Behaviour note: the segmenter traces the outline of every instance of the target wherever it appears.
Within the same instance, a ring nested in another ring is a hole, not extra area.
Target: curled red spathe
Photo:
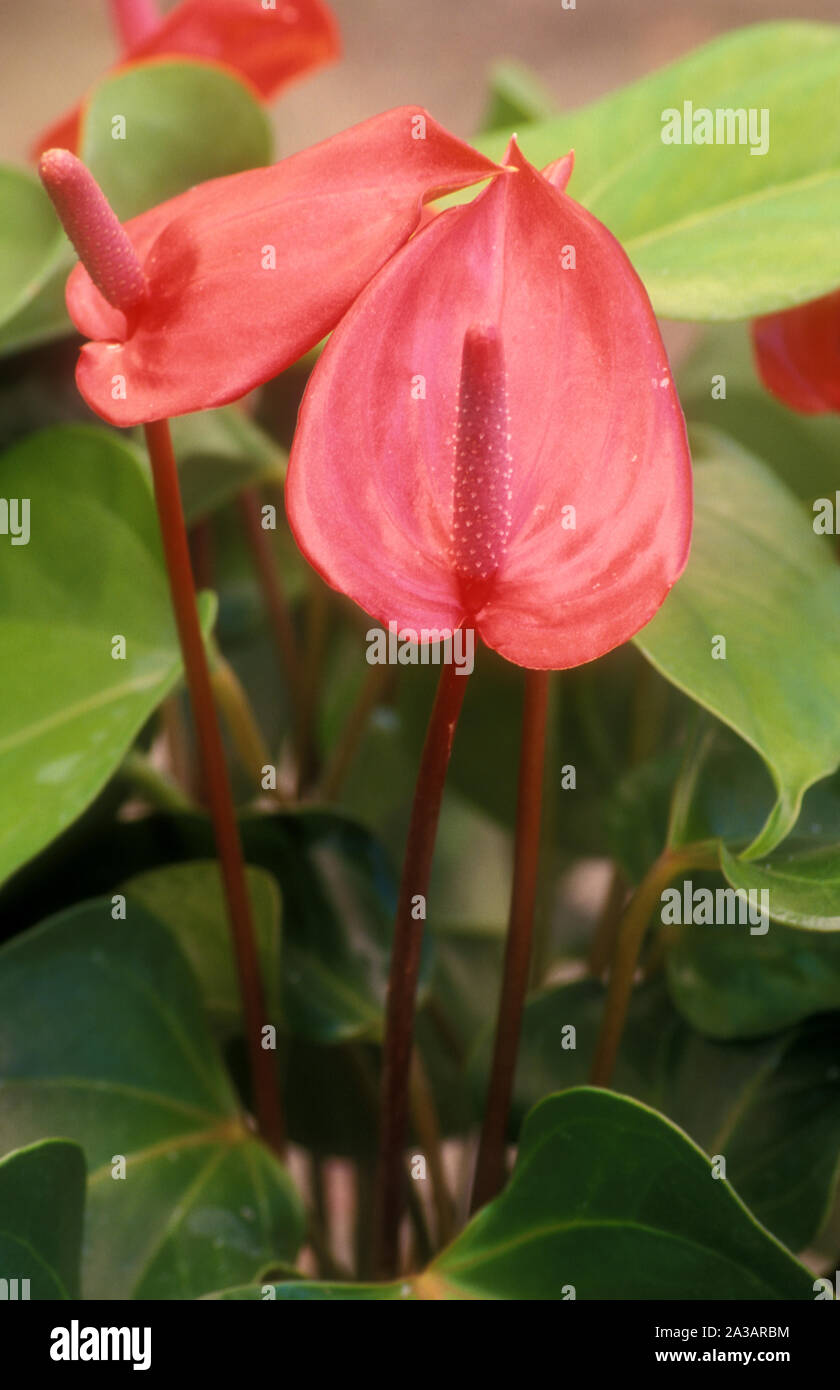
[[[332,329],[373,275],[416,229],[426,200],[497,174],[500,167],[452,136],[419,107],[391,110],[270,167],[209,181],[129,221],[124,225],[149,285],[145,305],[132,325],[102,297],[82,265],[76,267],[67,284],[67,307],[79,331],[91,340],[81,351],[76,377],[79,390],[92,409],[115,426],[128,426],[229,403],[280,372],[321,340]]]

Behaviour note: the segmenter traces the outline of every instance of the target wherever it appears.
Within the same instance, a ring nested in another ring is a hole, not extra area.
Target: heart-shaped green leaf
[[[105,899],[79,906],[14,939],[0,954],[1,1149],[60,1133],[83,1145],[89,1173],[83,1268],[84,1294],[91,1298],[193,1298],[225,1284],[247,1280],[271,1259],[293,1260],[302,1235],[302,1210],[288,1175],[247,1125],[208,1029],[197,983],[170,932],[140,904],[128,899],[125,921],[112,915],[120,906]]]
[[[812,1275],[758,1224],[726,1181],[713,1179],[709,1160],[682,1131],[651,1109],[607,1091],[581,1088],[543,1100],[529,1115],[523,1128],[516,1168],[505,1191],[474,1218],[460,1236],[422,1274],[386,1286],[277,1285],[273,1293],[280,1300],[355,1298],[462,1300],[664,1299],[765,1300],[813,1298]],[[260,1299],[263,1290],[232,1290],[221,1297]]]
[[[657,313],[667,317],[704,320],[745,318],[820,296],[840,283],[840,245],[834,232],[840,217],[840,130],[827,114],[833,110],[840,73],[840,30],[834,26],[793,22],[746,27],[717,39],[673,64],[582,109],[518,131],[525,156],[541,167],[574,148],[577,163],[568,193],[589,208],[622,242],[647,288]],[[699,110],[711,111],[715,140],[720,110],[720,143],[662,143],[669,112],[678,113],[683,127],[686,102],[692,103],[690,128]],[[478,142],[488,154],[501,158],[509,130]]]
[[[688,567],[658,613],[634,641],[662,674],[726,723],[759,752],[772,772],[779,800],[747,853],[751,859],[767,854],[793,829],[806,788],[835,770],[840,762],[840,645],[830,638],[840,630],[840,574],[826,538],[815,534],[796,499],[766,467],[727,440],[710,434],[703,439],[707,451],[696,469],[695,527]]]
[[[0,1161],[0,1264],[3,1280],[16,1281],[16,1291],[9,1290],[3,1297],[55,1300],[79,1299],[79,1271],[85,1192],[85,1165],[83,1152],[77,1144],[61,1139],[50,1139],[13,1152]]]
[[[0,645],[4,654],[4,674],[0,689],[0,774],[5,792],[0,820],[0,882],[76,819],[115,770],[139,729],[179,676],[180,661],[150,484],[134,451],[109,432],[92,427],[65,427],[41,432],[9,450],[0,460],[3,498],[20,504],[8,510],[19,536],[0,534]],[[113,638],[125,638],[125,659],[113,658]],[[28,540],[24,540],[24,501],[28,502]],[[209,625],[213,605],[203,604],[205,626]]]
[[[714,1042],[693,1031],[674,1009],[661,979],[635,990],[613,1080],[614,1089],[657,1108],[712,1156],[725,1157],[727,1178],[758,1220],[795,1249],[802,1249],[818,1230],[830,1205],[840,1159],[840,1067],[836,1064],[840,1027],[837,1016],[776,1036],[748,1042]],[[554,988],[534,997],[526,1006],[511,1128],[511,1139],[531,1106],[547,1093],[585,1080],[602,1018],[605,988],[591,980]],[[476,1097],[480,1094],[487,1071],[490,1041],[487,1037],[470,1066]],[[725,930],[706,927],[707,933]]]
[[[129,880],[123,890],[130,902],[138,902],[171,931],[200,985],[204,1010],[223,1038],[241,1033],[242,1008],[220,868],[216,861],[203,860],[176,864],[144,873]],[[245,868],[253,917],[254,932],[260,960],[268,1021],[279,1024],[280,950],[280,899],[275,879],[262,869]]]
[[[121,220],[126,220],[206,180],[268,164],[272,158],[272,141],[269,121],[253,92],[229,70],[208,63],[167,59],[130,66],[102,79],[88,98],[82,118],[80,158],[89,166]]]
[[[283,945],[281,961],[281,1006],[285,1026],[292,1032],[317,1044],[381,1038],[390,942],[397,891],[391,863],[378,841],[361,825],[341,814],[312,808],[303,811],[243,816],[240,827],[246,861],[271,873],[279,886],[283,907]],[[54,882],[40,890],[49,909],[59,888],[64,902],[117,890],[127,878],[164,865],[210,858],[214,852],[212,828],[205,815],[158,815],[100,830],[93,850],[82,864],[76,849],[60,869],[53,865]],[[427,991],[434,956],[429,932],[425,934],[420,999]]]

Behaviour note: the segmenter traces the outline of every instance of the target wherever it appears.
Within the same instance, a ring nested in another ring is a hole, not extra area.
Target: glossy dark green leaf
[[[242,1012],[235,961],[220,870],[217,861],[202,860],[173,865],[141,874],[129,880],[122,888],[130,902],[137,902],[169,929],[179,945],[201,987],[203,1007],[223,1037],[241,1032]],[[261,964],[268,1020],[278,1025],[280,1016],[280,900],[276,881],[264,870],[245,868],[253,916],[254,931]]]
[[[840,1009],[840,938],[836,933],[803,931],[772,922],[766,935],[750,936],[743,927],[683,926],[668,954],[667,966],[670,992],[681,1013],[695,1027],[711,1037],[723,1039],[763,1036],[826,1010]]]
[[[287,1029],[318,1044],[380,1037],[396,891],[392,864],[374,835],[346,816],[332,811],[314,810],[243,816],[240,825],[246,862],[271,873],[279,886],[283,913],[283,943],[281,963],[281,1009]],[[30,887],[48,904],[117,891],[126,878],[170,864],[209,858],[215,853],[210,820],[200,815],[155,815],[100,831],[85,863],[80,863],[75,848],[62,868],[53,867],[54,882]],[[421,1000],[426,993],[433,957],[432,933],[426,933],[421,980]]]
[[[140,904],[129,900],[126,920],[113,919],[111,898],[76,907],[13,940],[0,952],[0,1052],[4,1101],[0,1118],[0,1146],[25,1144],[58,1132],[83,1145],[89,1173],[82,1278],[86,1298],[193,1298],[227,1283],[247,1281],[270,1259],[292,1260],[302,1237],[302,1210],[287,1172],[254,1136],[241,1111],[208,1029],[196,980],[169,931]],[[125,1159],[124,1177],[118,1176],[120,1155]]]
[[[815,534],[796,499],[766,467],[723,438],[711,439],[696,472],[695,528],[688,567],[658,613],[634,641],[662,674],[725,722],[760,753],[772,772],[778,795],[776,805],[748,852],[750,859],[768,854],[793,829],[806,788],[834,771],[840,762],[840,646],[829,637],[840,629],[840,572],[826,538]],[[726,639],[725,659],[714,658],[720,636]]]
[[[117,767],[139,729],[179,676],[180,659],[150,486],[135,452],[111,433],[91,427],[65,427],[43,432],[12,448],[0,458],[3,498],[29,501],[29,540],[15,545],[13,535],[0,535],[0,642],[4,656],[0,701],[0,774],[5,792],[0,820],[0,881],[42,848],[84,810]],[[125,659],[112,659],[112,638],[125,637]],[[212,604],[204,604],[205,627],[210,623]]]
[[[124,68],[103,78],[87,100],[82,123],[80,156],[91,169],[121,220],[128,219],[204,181],[267,164],[272,161],[272,140],[269,122],[254,92],[231,72],[215,65],[191,61],[165,59]]]
[[[383,1287],[283,1284],[274,1288],[277,1300],[364,1298],[438,1300],[558,1300],[569,1299],[768,1300],[813,1298],[813,1276],[759,1225],[726,1181],[712,1179],[709,1159],[670,1121],[643,1105],[607,1091],[581,1088],[543,1100],[529,1115],[523,1128],[516,1168],[505,1191],[474,1218],[456,1240],[421,1274]],[[261,1291],[236,1289],[221,1297],[261,1297]]]
[[[691,1136],[710,1156],[721,1155],[726,1159],[726,1176],[757,1219],[795,1249],[802,1249],[817,1231],[829,1207],[840,1160],[840,1068],[837,1064],[840,1026],[837,1015],[786,1033],[747,1042],[715,1042],[692,1030],[670,1002],[661,979],[636,989],[612,1082],[614,1089],[655,1107]],[[603,1013],[605,989],[598,981],[580,981],[535,995],[526,1006],[511,1132],[513,1137],[526,1112],[542,1095],[562,1087],[573,1087],[586,1079]],[[486,1072],[490,1042],[486,1039],[471,1066],[477,1095]],[[721,933],[726,929],[706,927],[694,929]]]
[[[577,165],[568,192],[588,207],[622,242],[647,288],[657,313],[666,317],[707,320],[745,318],[818,297],[840,282],[840,246],[834,234],[840,212],[840,131],[830,118],[840,73],[840,31],[836,26],[791,22],[746,27],[718,38],[674,63],[582,109],[518,131],[524,153],[540,168],[574,147]],[[697,109],[767,112],[769,123],[767,151],[753,155],[749,143],[664,144],[663,112],[682,111],[687,100]],[[508,131],[481,141],[486,152],[501,158]]]
[[[85,1164],[83,1152],[77,1144],[61,1139],[47,1140],[12,1152],[0,1161],[0,1265],[3,1280],[17,1281],[17,1297],[38,1300],[66,1300],[79,1298],[79,1272],[85,1192]],[[16,1296],[10,1291],[3,1298]],[[29,1281],[25,1293],[23,1280]]]
[[[395,903],[395,887],[390,863],[369,833],[349,819],[330,812],[314,810],[244,820],[243,839],[247,860],[276,874],[283,896],[284,928],[282,987],[283,1013],[289,1031],[316,1044],[380,1038],[383,1024],[389,953]],[[426,932],[422,989],[426,986],[431,960],[431,942]]]

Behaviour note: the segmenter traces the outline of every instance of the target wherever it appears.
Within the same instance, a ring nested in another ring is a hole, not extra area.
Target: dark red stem
[[[398,1272],[399,1230],[405,1199],[404,1149],[408,1130],[409,1088],[413,1040],[415,1002],[421,955],[423,921],[412,916],[412,906],[419,895],[426,902],[446,773],[468,679],[454,663],[444,664],[426,736],[417,779],[407,839],[395,923],[387,999],[380,1109],[380,1124],[375,1223],[375,1263],[378,1276],[389,1279]]]
[[[237,966],[257,1116],[261,1134],[280,1156],[284,1152],[285,1139],[273,1051],[262,1047],[262,1030],[267,1022],[241,844],[197,608],[193,576],[177,471],[167,420],[145,425],[169,583],[193,714],[225,892]]]
[[[526,673],[516,824],[513,886],[496,1035],[471,1207],[475,1211],[499,1193],[505,1181],[505,1151],[508,1119],[513,1090],[525,997],[528,985],[537,883],[549,680],[550,672],[530,670]]]

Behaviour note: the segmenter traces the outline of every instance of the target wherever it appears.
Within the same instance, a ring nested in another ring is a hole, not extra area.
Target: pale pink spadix
[[[146,295],[146,278],[131,241],[93,176],[81,161],[67,150],[54,149],[44,152],[39,162],[40,177],[69,238],[94,284],[111,306],[129,317]]]
[[[504,554],[510,532],[512,464],[504,355],[500,334],[494,322],[480,321],[467,327],[463,344],[456,425],[453,440],[452,556],[466,612],[480,611]]]

